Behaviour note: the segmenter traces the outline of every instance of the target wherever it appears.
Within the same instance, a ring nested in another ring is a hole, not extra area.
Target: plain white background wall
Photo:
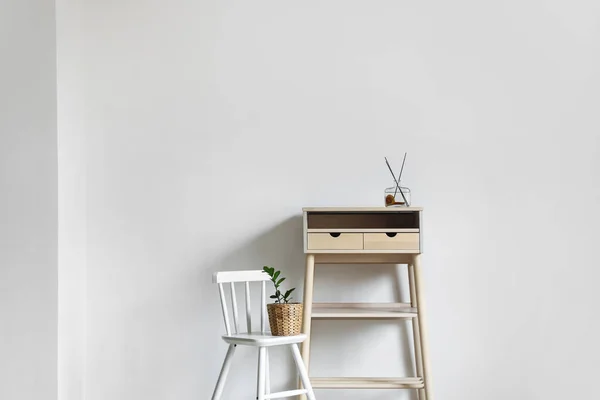
[[[600,3],[593,1],[376,1],[193,1],[189,0],[100,2],[84,0],[80,11],[59,2],[59,21],[81,37],[76,44],[59,27],[59,65],[74,67],[74,75],[58,76],[70,83],[58,110],[77,119],[83,139],[72,136],[68,149],[83,148],[84,156],[71,162],[85,166],[85,188],[69,186],[61,196],[82,196],[72,220],[83,216],[86,222],[71,229],[85,234],[80,276],[87,274],[87,290],[74,287],[63,296],[79,297],[86,309],[61,322],[87,333],[72,354],[86,353],[84,390],[86,400],[209,399],[225,349],[217,294],[209,278],[215,270],[259,268],[266,264],[282,268],[300,290],[303,271],[300,208],[311,205],[381,205],[383,189],[391,183],[382,158],[386,154],[397,167],[405,150],[409,153],[404,182],[414,190],[415,205],[425,206],[425,277],[435,394],[445,400],[599,398],[600,390],[594,383],[600,361],[597,282],[600,277],[594,256],[600,213],[598,111],[600,104]],[[407,364],[394,353],[406,344],[406,327],[341,323],[315,326],[313,375],[390,375],[403,373]],[[396,289],[394,267],[375,274],[372,268],[319,267],[316,300],[392,299]],[[255,382],[255,354],[240,350],[225,398],[251,398]],[[320,399],[410,399],[406,392],[319,392]],[[274,386],[291,383],[289,358],[275,354]],[[82,372],[73,366],[64,379]]]
[[[58,395],[61,400],[80,400],[85,398],[84,386],[85,382],[85,347],[86,333],[85,329],[86,267],[86,197],[85,134],[83,122],[85,79],[83,75],[84,38],[81,33],[81,2],[69,0],[57,0],[56,5],[56,14],[58,105],[57,111],[58,123],[58,148],[59,196],[58,200],[59,220],[59,291],[58,306],[59,314],[58,337]]]
[[[57,398],[57,252],[57,219],[56,62],[54,2],[41,0],[6,0],[0,4],[0,399],[37,400],[52,400]]]

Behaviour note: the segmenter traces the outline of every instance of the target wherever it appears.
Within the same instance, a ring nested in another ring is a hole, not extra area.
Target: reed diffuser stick
[[[389,163],[386,156],[384,158],[387,166],[396,184],[396,188],[394,194],[394,199],[396,195],[398,190],[399,190],[402,197],[406,206],[410,206],[400,186],[399,180],[397,180]],[[406,152],[405,154],[401,171],[399,176],[400,178],[403,171],[404,165],[404,164],[406,157]]]

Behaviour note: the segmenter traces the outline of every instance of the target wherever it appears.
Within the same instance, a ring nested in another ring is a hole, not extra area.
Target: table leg
[[[427,333],[425,304],[423,290],[423,283],[421,267],[421,255],[415,255],[413,259],[413,264],[415,287],[418,310],[418,323],[421,346],[421,355],[423,367],[423,378],[425,385],[424,391],[427,400],[432,400],[432,386],[431,373],[429,359],[429,354]]]
[[[411,321],[413,329],[414,349],[416,372],[416,376],[423,378],[423,361],[421,349],[421,342],[418,315],[419,311],[416,293],[416,289],[414,277],[414,268],[413,264],[408,264],[408,271],[410,295],[411,307],[417,309],[417,317]],[[417,392],[419,400],[426,400],[425,391],[422,389],[418,389]]]
[[[306,264],[304,288],[303,309],[303,317],[302,332],[308,336],[302,344],[302,349],[301,354],[307,371],[309,371],[310,348],[312,308],[313,299],[314,277],[314,271],[315,265],[314,260],[315,258],[313,254],[306,254]],[[301,396],[300,399],[305,399],[307,396]],[[299,382],[299,387],[301,388],[301,382]]]

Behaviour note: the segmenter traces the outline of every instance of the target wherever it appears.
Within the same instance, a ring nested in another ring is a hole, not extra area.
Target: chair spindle
[[[232,308],[234,327],[235,333],[238,334],[239,332],[238,308],[235,289],[234,282],[230,282]]]
[[[250,286],[249,282],[245,282],[245,296],[246,312],[247,332],[251,333],[252,329],[251,324],[251,314],[250,293]]]
[[[265,333],[266,331],[266,282],[262,280],[261,285],[261,333]]]
[[[229,336],[231,335],[231,331],[228,312],[227,310],[227,306],[224,292],[223,285],[224,284],[220,283],[218,284],[220,297],[223,316],[225,324],[226,331]]]

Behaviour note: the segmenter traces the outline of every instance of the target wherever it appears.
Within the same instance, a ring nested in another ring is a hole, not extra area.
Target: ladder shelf
[[[310,377],[313,388],[328,389],[422,389],[424,386],[423,379],[419,377],[393,378],[361,377]]]
[[[304,251],[306,255],[303,330],[307,337],[302,347],[302,357],[308,370],[310,365],[311,321],[324,320],[408,320],[412,322],[415,368],[414,377],[310,377],[311,384],[316,389],[411,389],[417,391],[419,400],[432,400],[430,368],[428,357],[427,332],[424,319],[425,313],[422,289],[422,278],[420,257],[422,252],[422,209],[415,207],[375,207],[357,208],[344,207],[340,208],[304,208]],[[315,264],[407,264],[410,295],[410,302],[368,303],[313,302]]]

